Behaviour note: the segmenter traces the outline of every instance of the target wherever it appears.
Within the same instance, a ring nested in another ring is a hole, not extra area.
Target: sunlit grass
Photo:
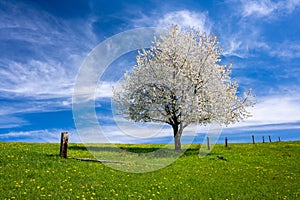
[[[229,149],[221,145],[216,145],[212,152],[203,158],[199,159],[199,145],[194,145],[173,163],[159,170],[146,173],[128,173],[116,170],[98,162],[90,162],[78,161],[72,158],[93,158],[92,154],[81,144],[69,144],[69,159],[64,159],[57,156],[59,149],[59,144],[0,143],[0,199],[300,199],[300,153],[300,142],[282,142],[280,143],[248,144],[231,144]],[[152,163],[160,162],[159,156],[145,157],[142,153],[147,153],[162,147],[162,145],[117,145],[125,151],[135,152],[148,163],[153,159]],[[127,162],[131,157],[121,152],[102,149],[99,151],[94,150],[98,159],[102,156],[116,160],[121,154]],[[133,159],[133,163],[125,164],[112,164],[133,168],[138,166]],[[173,146],[170,146],[170,151],[163,152],[170,156],[177,156],[172,150]],[[216,159],[219,154],[228,160],[227,161]],[[102,145],[90,145],[91,149]],[[109,148],[114,145],[105,145]],[[150,166],[142,165],[146,168]]]

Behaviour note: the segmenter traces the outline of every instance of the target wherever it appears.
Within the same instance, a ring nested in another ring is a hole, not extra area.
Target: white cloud
[[[299,105],[300,97],[298,96],[277,96],[273,97],[266,97],[268,98],[262,100],[262,102],[258,103],[253,111],[253,120],[256,121],[266,124],[287,123],[297,122],[300,121],[300,113],[298,112],[300,109],[300,103]]]
[[[0,79],[5,81],[0,82],[0,92],[12,92],[20,95],[41,98],[45,95],[53,97],[71,96],[73,83],[79,68],[84,58],[93,47],[97,39],[92,30],[93,17],[83,20],[79,19],[71,20],[58,18],[42,10],[38,10],[20,2],[16,3],[5,1],[3,3],[6,9],[5,11],[0,11],[0,14],[3,18],[0,23],[0,29],[2,33],[8,32],[11,34],[2,34],[0,37],[1,41],[9,41],[13,42],[8,47],[7,51],[15,51],[14,48],[18,52],[17,57],[2,56],[0,60],[1,65],[0,72]],[[26,54],[22,55],[22,51],[30,51],[30,55]]]
[[[268,50],[270,48],[268,44],[260,39],[260,34],[258,29],[253,28],[252,32],[248,33],[245,29],[241,28],[238,33],[227,34],[223,34],[221,37],[221,45],[224,48],[223,55],[228,56],[235,56],[241,58],[246,58],[250,56],[249,51],[249,50],[254,49],[263,51]]]
[[[260,131],[270,131],[287,130],[298,130],[300,129],[300,125],[299,124],[295,124],[291,123],[293,124],[272,124],[256,126],[257,125],[249,126],[245,126],[230,128],[227,130],[234,130],[233,133],[235,133],[243,131],[251,132],[251,131],[255,132]]]
[[[276,5],[269,0],[261,0],[259,1],[242,1],[243,5],[243,13],[242,13],[244,17],[253,16],[253,15],[256,17],[263,17],[268,15],[273,12],[276,8]]]
[[[284,41],[284,42],[276,44],[270,51],[270,55],[285,59],[298,58],[300,58],[300,44],[296,42],[288,41]]]
[[[6,141],[23,142],[42,142],[59,143],[60,141],[61,132],[65,132],[66,130],[59,129],[55,129],[47,130],[49,129],[44,129],[42,130],[25,131],[15,132],[10,132],[2,134],[0,134],[0,140]],[[70,138],[69,142],[76,143],[81,142],[80,139],[77,134],[76,130],[68,130],[69,134],[70,134]]]
[[[280,95],[274,96],[269,96],[257,99],[257,103],[253,108],[249,109],[253,116],[245,121],[235,124],[229,126],[229,128],[245,128],[254,127],[255,130],[260,128],[272,130],[274,128],[279,128],[277,127],[286,128],[294,128],[294,129],[299,127],[299,125],[291,125],[294,123],[300,123],[300,112],[299,114],[300,106],[300,96],[296,95],[292,96],[283,94],[281,97]],[[289,126],[285,125],[285,127],[279,124],[290,124]]]
[[[252,17],[256,18],[269,17],[278,17],[275,15],[289,14],[295,10],[299,5],[300,7],[300,0],[291,0],[275,2],[270,0],[257,0],[253,1],[243,0],[241,1],[242,5],[242,16],[245,17]]]
[[[251,57],[251,51],[255,49],[255,52],[260,51],[268,53],[272,56],[291,58],[292,54],[295,57],[299,57],[299,53],[298,45],[293,43],[292,41],[286,42],[283,41],[281,44],[275,44],[269,40],[269,36],[266,34],[273,34],[271,33],[267,33],[268,30],[264,30],[262,23],[267,23],[268,26],[273,26],[274,22],[281,22],[282,18],[286,16],[292,16],[293,12],[300,6],[300,0],[275,1],[267,0],[255,0],[251,1],[245,0],[233,1],[235,3],[228,4],[232,9],[233,14],[229,16],[228,24],[235,20],[235,24],[231,24],[233,30],[229,32],[225,31],[227,27],[221,24],[222,29],[218,30],[222,32],[221,39],[221,45],[224,46],[224,55],[229,56],[236,56],[242,58]],[[224,26],[225,32],[223,29]]]
[[[6,128],[13,128],[20,127],[26,125],[27,125],[30,123],[25,120],[22,120],[24,119],[18,117],[6,115],[2,116],[1,115],[0,113],[0,129],[3,128],[3,129]]]
[[[30,43],[34,43],[40,45],[49,44],[56,45],[57,43],[61,44],[63,43],[67,44],[67,48],[76,46],[76,45],[80,44],[86,47],[87,46],[91,45],[92,41],[96,40],[96,37],[92,30],[92,23],[95,21],[94,16],[84,20],[77,19],[73,21],[56,17],[45,11],[41,9],[37,9],[33,7],[28,4],[20,2],[15,3],[10,1],[4,1],[0,3],[2,3],[6,10],[0,10],[0,12],[2,19],[0,22],[0,28],[3,32],[7,29],[13,34],[5,35],[6,39],[14,39],[22,41],[26,41]],[[75,40],[77,44],[72,42]],[[87,38],[89,40],[83,40]]]
[[[161,18],[157,20],[158,24],[159,27],[163,27],[165,28],[169,27],[173,24],[177,24],[181,26],[183,28],[187,28],[192,27],[198,29],[203,32],[210,33],[211,29],[211,22],[209,21],[206,13],[194,12],[187,10],[179,10],[181,11],[176,11],[167,13]]]
[[[245,42],[240,38],[236,36],[231,36],[223,39],[222,47],[223,46],[224,46],[223,55],[228,56],[234,56],[242,58],[246,57],[248,55],[244,52],[247,51],[247,48],[243,42]]]
[[[141,14],[141,17],[138,19],[131,19],[134,25],[134,27],[140,27],[151,26],[155,27],[168,28],[172,25],[174,24],[178,24],[182,28],[188,28],[192,27],[196,29],[200,29],[200,31],[208,33],[210,33],[212,26],[212,24],[207,15],[207,13],[200,12],[196,12],[183,9],[185,10],[173,11],[162,14],[154,13],[152,15],[148,16]]]
[[[96,101],[102,98],[111,98],[113,95],[113,88],[116,83],[116,82],[101,81],[98,85],[95,86],[96,88],[89,87],[82,84],[84,86],[79,86],[73,99],[73,103],[81,103],[91,101]]]
[[[7,104],[5,108],[0,106],[0,113],[10,110],[14,110],[14,112],[32,111],[50,109],[54,109],[57,107],[69,107],[71,103],[71,99],[73,91],[73,85],[79,68],[83,60],[89,51],[97,44],[98,40],[93,31],[92,25],[95,20],[92,16],[85,19],[65,19],[54,16],[43,10],[38,10],[26,3],[18,2],[2,1],[1,4],[5,9],[0,9],[0,14],[3,18],[0,22],[0,41],[9,45],[2,45],[7,53],[1,56],[0,61],[0,96],[9,99],[25,99],[23,107],[19,108],[16,103]]]
[[[289,13],[293,12],[296,8],[300,6],[300,0],[286,0],[288,1],[284,1],[280,2],[281,6],[283,6],[284,9]]]
[[[51,98],[60,97],[67,97],[72,94],[72,90],[73,74],[69,74],[68,70],[63,67],[60,63],[52,61],[48,63],[43,62],[36,60],[30,60],[26,63],[21,63],[13,61],[8,61],[5,63],[6,67],[5,69],[0,69],[0,76],[3,80],[0,84],[0,92],[8,92],[13,93],[16,95],[32,97],[38,98],[53,97]]]

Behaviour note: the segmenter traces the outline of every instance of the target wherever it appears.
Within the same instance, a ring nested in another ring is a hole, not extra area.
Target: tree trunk
[[[179,124],[171,126],[173,127],[174,137],[175,151],[181,151],[181,136],[183,131],[182,126],[181,126]]]

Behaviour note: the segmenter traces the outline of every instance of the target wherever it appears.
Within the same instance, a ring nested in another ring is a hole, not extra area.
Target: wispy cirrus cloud
[[[246,29],[244,31],[242,27],[237,33],[231,33],[233,34],[228,33],[221,36],[222,44],[223,49],[224,47],[223,55],[228,56],[233,56],[241,58],[246,58],[252,55],[248,52],[255,48],[258,51],[264,51],[269,49],[270,48],[268,44],[259,37],[261,37],[259,34],[257,29],[253,31],[250,33],[246,33]]]
[[[177,11],[169,12],[165,14],[161,18],[157,20],[158,24],[158,26],[163,27],[169,27],[173,24],[177,24],[184,28],[188,28],[192,27],[198,29],[203,32],[210,33],[212,24],[207,15],[207,13],[201,12],[195,12],[187,10],[179,10],[181,11]]]
[[[296,8],[300,6],[300,1],[298,0],[291,0],[275,2],[271,0],[267,0],[253,1],[241,0],[242,6],[242,16],[245,17],[252,17],[256,18],[269,17],[276,17],[276,15],[288,14],[294,11]]]
[[[60,136],[61,132],[65,132],[67,130],[59,129],[42,129],[42,130],[22,131],[17,132],[15,131],[0,134],[0,140],[3,141],[12,142],[10,141],[19,142],[43,142],[58,143],[60,140]],[[70,142],[75,143],[81,142],[81,141],[76,131],[77,130],[68,130],[68,131],[70,135]]]
[[[1,117],[0,120],[0,129],[11,128],[22,127],[20,126],[28,125],[29,123],[29,122],[21,118],[14,116],[6,115],[5,117]]]
[[[70,72],[62,66],[62,64],[53,60],[50,62],[44,62],[37,60],[30,59],[25,63],[16,62],[11,60],[6,61],[6,62],[2,60],[2,66],[0,69],[0,75],[2,80],[3,80],[0,84],[0,93],[12,93],[18,96],[22,96],[33,97],[37,99],[40,99],[48,97],[54,98],[61,97],[68,97],[72,92],[72,87],[74,78],[72,72]]]
[[[198,29],[203,32],[210,33],[212,27],[212,23],[209,19],[208,14],[207,12],[198,12],[185,9],[182,10],[165,12],[160,14],[156,13],[152,13],[150,16],[149,14],[148,16],[144,15],[140,18],[136,19],[132,19],[133,26],[135,27],[152,26],[156,27],[167,28],[174,24],[177,24],[183,28],[188,28],[192,27]]]
[[[29,5],[20,2],[2,1],[1,3],[5,10],[0,10],[0,14],[2,17],[0,24],[0,33],[1,51],[6,51],[5,55],[1,56],[0,61],[0,79],[3,80],[0,84],[0,93],[11,92],[17,94],[38,98],[46,94],[53,97],[70,96],[72,91],[72,86],[81,62],[94,45],[97,39],[92,30],[93,17],[85,21],[78,19],[62,19],[52,15],[45,11],[36,9]]]
[[[280,53],[278,42],[283,43],[293,43],[293,41],[289,41],[288,34],[278,35],[278,41],[274,42],[269,38],[272,34],[273,28],[280,25],[285,26],[290,21],[290,24],[295,23],[295,26],[291,26],[289,31],[297,31],[298,27],[297,22],[291,22],[295,18],[297,18],[297,13],[295,12],[300,5],[300,0],[275,1],[269,0],[264,0],[260,1],[256,0],[253,1],[241,0],[242,1],[234,0],[227,4],[233,14],[229,16],[228,23],[236,22],[230,26],[235,28],[226,30],[227,25],[220,24],[221,29],[225,28],[225,30],[219,31],[222,33],[221,37],[224,48],[224,54],[227,56],[233,55],[242,58],[251,57],[253,51],[257,52],[257,51],[269,54],[272,56],[284,57],[286,53],[289,57],[290,48],[292,50],[293,48],[284,47],[287,50]],[[295,44],[291,45],[295,47]]]
[[[6,99],[5,106],[0,106],[0,113],[6,112],[14,113],[46,111],[70,107],[74,83],[79,68],[84,59],[91,49],[97,44],[98,40],[97,36],[93,31],[93,24],[96,19],[92,16],[84,19],[80,18],[62,18],[54,15],[42,9],[37,9],[35,4],[26,3],[18,1],[1,1],[0,6],[4,9],[0,9],[0,14],[1,18],[0,25],[0,52],[7,52],[1,55],[0,60],[0,98]],[[0,117],[6,118],[5,115]]]
[[[281,58],[286,59],[296,58],[300,58],[300,43],[296,41],[297,42],[291,41],[285,41],[281,43],[277,43],[273,49],[270,49],[270,55],[272,56]]]
[[[262,17],[266,16],[270,14],[276,9],[277,5],[272,2],[273,1],[267,0],[264,0],[260,1],[241,1],[243,5],[242,6],[243,9],[242,12],[243,17],[247,17],[251,16],[258,17]]]

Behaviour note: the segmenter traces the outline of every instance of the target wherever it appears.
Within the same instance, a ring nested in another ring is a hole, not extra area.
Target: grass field
[[[300,142],[281,142],[279,143],[249,144],[230,144],[230,148],[226,148],[222,145],[217,145],[205,158],[199,158],[199,146],[194,145],[183,155],[173,163],[168,166],[156,171],[145,173],[128,173],[116,170],[98,162],[91,162],[79,161],[71,158],[80,158],[93,157],[81,144],[69,144],[69,159],[64,159],[57,156],[59,144],[0,143],[0,199],[181,199],[294,199],[300,199]],[[158,145],[118,145],[131,152],[146,152],[161,147]],[[228,160],[216,159],[219,154]],[[128,168],[135,166],[129,163]],[[117,150],[114,154],[121,154]],[[113,165],[123,165],[114,163]]]

